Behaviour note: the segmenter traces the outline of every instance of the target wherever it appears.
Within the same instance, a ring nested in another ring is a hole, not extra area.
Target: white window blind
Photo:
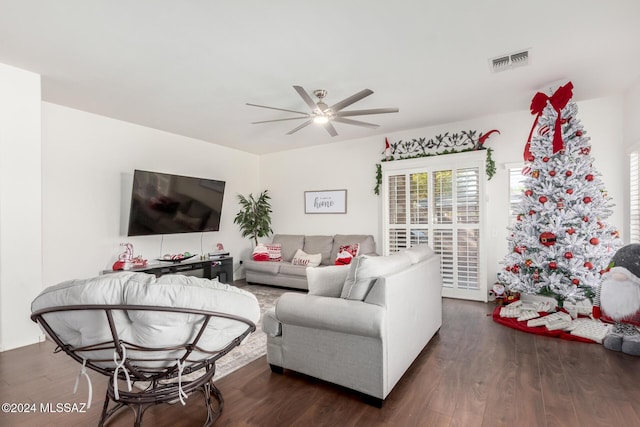
[[[639,181],[640,177],[639,151],[637,150],[629,153],[629,207],[630,205],[629,217],[630,243],[640,243],[640,185]]]
[[[522,167],[511,167],[509,170],[509,224],[513,223],[516,219],[516,216],[519,214],[518,209],[522,200],[524,189],[524,182],[526,178],[522,173]]]

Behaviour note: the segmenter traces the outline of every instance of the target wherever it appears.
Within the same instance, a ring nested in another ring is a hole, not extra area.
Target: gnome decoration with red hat
[[[603,281],[594,300],[593,317],[615,322],[614,326],[603,342],[605,348],[616,351],[621,351],[631,355],[640,356],[640,244],[629,244],[619,249],[612,258],[609,269],[603,276]]]

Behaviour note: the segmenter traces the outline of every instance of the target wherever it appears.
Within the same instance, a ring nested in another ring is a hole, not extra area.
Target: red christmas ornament
[[[532,196],[533,192],[532,190],[528,189],[526,190],[525,190],[524,194],[529,197]]]
[[[529,213],[529,215],[533,215],[537,212],[534,210],[530,210]]]
[[[584,216],[582,220],[584,221],[582,222],[589,222],[589,218],[588,216]]]
[[[557,237],[554,233],[548,232],[544,232],[540,234],[539,239],[540,243],[548,247],[553,246],[556,242],[556,237]]]
[[[565,258],[567,259],[571,259],[573,258],[573,254],[570,252],[566,252],[564,255]]]
[[[590,270],[594,268],[593,264],[592,263],[587,261],[587,262],[584,263],[584,267]]]
[[[556,175],[556,171],[553,170],[549,172],[549,174],[552,178],[553,177]]]
[[[525,261],[525,265],[528,267],[532,267],[531,266],[533,263],[534,262],[530,259],[528,259]]]
[[[562,118],[560,122],[562,123],[560,124],[565,124],[567,123],[567,119],[563,118]]]
[[[549,200],[548,199],[546,196],[542,196],[539,198],[539,202],[541,203],[545,203]]]
[[[516,221],[521,221],[522,219],[522,214],[518,214],[516,218],[518,220]]]
[[[566,190],[566,193],[570,195],[573,194],[573,189],[570,188]]]
[[[583,135],[583,132],[579,130],[577,131],[576,131],[575,135],[579,137]]]
[[[519,253],[517,254],[522,254],[526,249],[526,247],[522,246],[515,246],[514,248],[514,252]]]
[[[543,136],[549,133],[550,129],[550,127],[545,125],[546,126],[541,126],[538,130],[538,134],[542,136]]]
[[[580,283],[579,279],[575,278],[572,280],[572,284],[576,285],[576,286],[580,284]]]
[[[583,202],[586,203],[591,203],[592,201],[593,200],[589,197],[587,196],[583,198]]]
[[[543,160],[543,162],[548,162],[549,161],[549,157],[545,157],[541,160]]]
[[[533,275],[533,279],[537,281],[538,279],[539,281],[539,274],[538,270],[536,270]]]
[[[575,233],[575,229],[572,227],[568,229],[567,232],[569,235],[573,235]]]
[[[518,265],[514,265],[511,269],[511,270],[514,274],[518,274],[519,272],[519,267]]]
[[[564,204],[563,200],[561,198],[557,203],[557,208],[559,209],[563,209],[565,207]]]
[[[538,178],[540,173],[539,170],[536,170],[532,172],[532,177],[537,179]]]
[[[548,265],[550,269],[556,269],[557,267],[557,263],[554,261],[550,261]]]
[[[572,170],[571,172],[570,170],[566,172],[565,175],[568,177],[572,176]]]
[[[509,272],[511,271],[511,267],[510,266],[506,266],[505,269],[508,273]]]
[[[598,238],[596,237],[594,237],[589,240],[590,245],[591,244],[594,245],[598,245],[600,242]]]
[[[591,148],[589,147],[583,147],[583,149],[582,147],[580,151],[581,153],[581,154],[585,155],[589,155],[590,151]]]
[[[585,177],[586,180],[589,181],[593,181],[594,177],[594,175],[592,174],[587,174]]]

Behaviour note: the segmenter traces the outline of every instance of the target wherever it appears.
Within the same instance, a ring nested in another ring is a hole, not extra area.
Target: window
[[[416,159],[404,160],[383,163],[383,191],[384,251],[386,255],[423,243],[429,244],[440,257],[443,280],[443,296],[486,301],[487,295],[483,252],[481,243],[482,215],[483,208],[481,190],[484,177],[485,152],[470,152]]]
[[[519,207],[522,200],[524,189],[524,184],[526,177],[522,172],[523,164],[514,164],[507,166],[509,173],[509,224],[513,223],[520,212],[518,212]]]

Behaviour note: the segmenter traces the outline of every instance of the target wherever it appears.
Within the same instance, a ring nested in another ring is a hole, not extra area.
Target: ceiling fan
[[[311,113],[280,108],[248,103],[246,105],[299,114],[302,116],[279,119],[252,122],[252,124],[268,123],[272,122],[307,119],[307,120],[287,133],[288,136],[313,123],[321,124],[332,137],[338,134],[331,122],[335,122],[371,128],[377,128],[379,125],[347,118],[355,116],[376,114],[395,113],[400,110],[397,108],[383,108],[356,110],[343,111],[343,109],[368,96],[374,93],[369,89],[365,89],[338,102],[330,106],[323,101],[328,91],[321,89],[312,92],[318,98],[317,102],[313,100],[309,94],[300,86],[293,86],[294,88],[311,110]]]

